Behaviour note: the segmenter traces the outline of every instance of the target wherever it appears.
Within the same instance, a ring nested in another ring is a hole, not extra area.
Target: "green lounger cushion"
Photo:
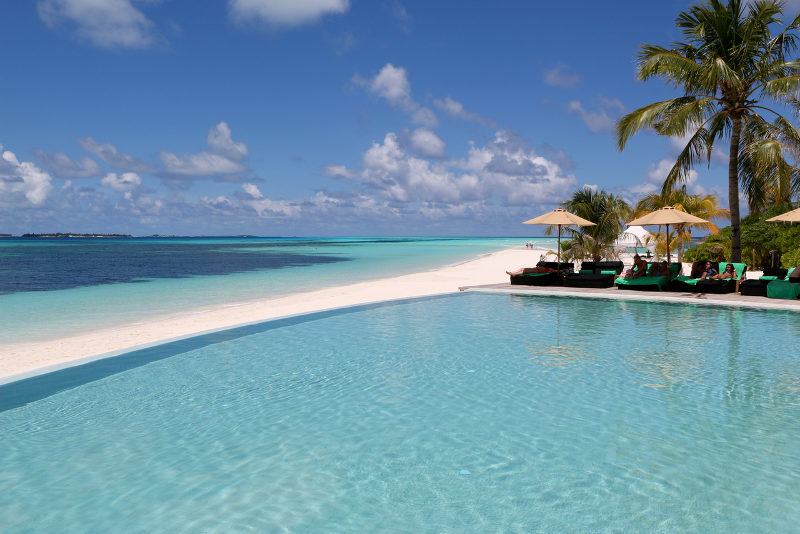
[[[542,272],[540,273],[524,273],[520,275],[515,275],[518,276],[535,277],[540,276],[554,274],[554,272]]]
[[[657,276],[653,277],[647,276],[643,276],[635,279],[627,278],[621,278],[615,281],[617,285],[630,286],[647,286],[654,285],[658,286],[659,290],[663,290],[667,285],[670,279],[666,276]]]
[[[773,276],[765,275],[766,276],[761,276],[760,275],[759,280],[769,281],[773,280],[777,280],[778,278],[777,276]]]
[[[602,270],[600,273],[600,274],[605,275],[617,275],[617,272],[612,270],[613,271]]]
[[[593,274],[594,272],[594,270],[581,270],[580,269],[579,274]]]
[[[800,283],[795,283],[781,280],[778,280],[767,283],[767,295],[769,298],[788,299],[797,299],[800,295]]]

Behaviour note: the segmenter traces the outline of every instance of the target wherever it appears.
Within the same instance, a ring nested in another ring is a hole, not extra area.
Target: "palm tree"
[[[678,15],[676,22],[687,42],[675,43],[671,49],[653,45],[643,45],[637,59],[639,79],[661,78],[681,89],[684,94],[676,98],[647,105],[621,118],[617,124],[618,145],[621,151],[630,137],[644,128],[652,128],[660,135],[690,137],[664,183],[662,191],[667,192],[686,179],[690,169],[703,158],[709,161],[716,139],[729,138],[728,188],[732,236],[731,261],[741,261],[739,192],[742,164],[747,165],[754,180],[767,180],[770,171],[788,165],[783,157],[786,151],[800,146],[800,132],[780,113],[762,102],[799,107],[798,90],[800,86],[800,62],[785,58],[795,49],[800,16],[796,18],[780,33],[773,37],[770,27],[780,22],[782,4],[775,0],[756,0],[749,3],[745,13],[743,0],[708,0],[704,4],[691,7]],[[774,118],[770,123],[762,115],[767,113]]]
[[[582,259],[590,257],[595,261],[600,261],[603,256],[616,258],[617,254],[613,247],[614,242],[623,230],[624,224],[630,214],[630,206],[619,196],[603,191],[596,191],[589,187],[585,187],[573,193],[570,199],[562,203],[562,207],[575,214],[596,223],[596,226],[582,227],[574,230],[570,229],[572,233],[572,240],[564,244],[563,249],[567,257],[575,259]]]
[[[654,193],[647,195],[639,200],[633,210],[633,217],[638,217],[666,206],[671,206],[706,220],[713,219],[726,219],[730,217],[729,210],[719,208],[719,199],[714,195],[692,195],[687,193],[685,187],[667,192]],[[675,244],[678,249],[678,262],[682,261],[684,251],[687,244],[691,242],[691,226],[685,224],[675,225]],[[720,230],[714,223],[695,224],[694,226],[707,230],[716,235]],[[666,236],[670,246],[674,243],[670,237]],[[664,244],[666,250],[667,243]]]

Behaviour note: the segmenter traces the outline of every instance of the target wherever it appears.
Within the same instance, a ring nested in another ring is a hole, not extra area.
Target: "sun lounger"
[[[785,280],[775,280],[768,283],[767,288],[767,295],[769,298],[790,299],[795,299],[800,298],[800,270],[795,267]]]
[[[678,275],[682,265],[678,263],[673,263],[669,265],[670,271],[670,275],[654,276],[649,275],[653,264],[648,264],[647,269],[647,273],[643,276],[633,279],[629,277],[623,278],[618,278],[615,282],[617,289],[632,290],[663,291],[668,288],[670,280]]]
[[[756,296],[760,296],[767,297],[767,285],[771,282],[777,280],[784,280],[788,278],[790,271],[786,269],[776,268],[765,268],[762,275],[759,279],[743,280],[739,286],[741,295]]]
[[[548,262],[540,261],[536,266],[542,269],[548,269],[550,271],[534,273],[528,273],[517,275],[511,275],[510,280],[511,285],[529,285],[542,286],[561,285],[561,279],[565,276],[574,272],[574,263],[566,263]],[[558,270],[555,270],[560,268],[562,274],[559,276]]]
[[[603,288],[613,287],[615,278],[622,272],[624,265],[622,261],[602,261],[598,262],[583,262],[581,269],[578,274],[569,275],[564,278],[564,285],[570,287]]]
[[[677,276],[670,281],[668,287],[669,291],[684,292],[696,292],[696,286],[700,281],[700,277],[705,267],[707,260],[700,260],[693,263],[691,270],[690,275],[686,276]],[[719,272],[719,262],[711,262],[713,268]]]
[[[747,264],[741,263],[732,263],[736,273],[737,277],[732,279],[707,279],[698,281],[695,285],[695,292],[700,293],[708,293],[719,294],[735,292],[739,291],[739,285],[746,275]],[[723,273],[728,263],[728,262],[720,262],[718,272]]]

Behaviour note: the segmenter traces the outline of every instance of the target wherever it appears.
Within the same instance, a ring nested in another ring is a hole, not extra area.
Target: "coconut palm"
[[[633,210],[633,217],[638,217],[666,206],[671,206],[703,219],[726,219],[730,217],[729,210],[719,208],[719,199],[714,195],[692,195],[687,193],[685,187],[667,192],[654,193],[647,195],[639,200]],[[677,246],[678,252],[678,262],[682,261],[684,251],[687,244],[691,242],[691,225],[681,224],[675,226],[674,240],[668,237],[670,246]],[[714,224],[710,222],[693,225],[696,227],[704,229],[716,235],[720,229]],[[666,242],[662,245],[666,252]]]
[[[630,206],[620,197],[602,190],[596,191],[588,186],[573,193],[570,199],[562,203],[562,207],[575,214],[596,223],[596,226],[580,227],[576,229],[569,229],[572,233],[572,240],[565,243],[563,249],[566,257],[577,259],[591,258],[595,261],[599,261],[604,257],[616,257],[617,253],[612,245],[622,231],[631,211]]]
[[[743,163],[748,166],[751,178],[756,181],[767,181],[771,169],[784,168],[786,150],[800,148],[800,131],[775,108],[775,104],[799,107],[800,62],[785,58],[795,50],[800,17],[796,18],[777,35],[772,35],[771,28],[780,23],[782,4],[774,0],[757,0],[746,3],[741,0],[708,0],[679,14],[676,24],[686,40],[668,48],[643,44],[637,60],[638,76],[643,82],[656,76],[681,89],[683,96],[647,105],[621,118],[617,124],[618,147],[622,150],[631,136],[645,128],[652,128],[660,135],[689,137],[663,185],[663,191],[667,192],[686,180],[689,170],[702,159],[710,160],[714,144],[718,139],[729,139],[728,189],[732,236],[731,261],[741,261],[741,243],[739,201],[739,182],[746,179],[740,174]],[[746,194],[754,191],[745,187]],[[764,115],[773,118],[769,123]]]

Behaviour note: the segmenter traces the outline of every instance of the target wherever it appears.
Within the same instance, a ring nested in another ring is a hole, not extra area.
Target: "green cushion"
[[[524,273],[520,275],[515,275],[518,276],[534,277],[541,276],[550,274],[554,274],[551,272],[544,272],[540,273]]]
[[[759,277],[759,280],[767,280],[765,281],[773,280],[777,280],[778,278],[777,276],[765,275]]]
[[[632,286],[657,285],[660,291],[661,290],[665,289],[669,281],[668,277],[666,275],[662,276],[645,276],[633,279],[629,278],[621,278],[615,281],[617,285]]]
[[[594,270],[581,270],[580,269],[579,274],[593,274],[594,272]]]
[[[615,275],[617,274],[616,270],[602,270],[600,273],[600,274],[605,275]]]
[[[771,298],[786,299],[797,299],[800,295],[800,283],[795,283],[781,280],[778,280],[767,283],[767,296]]]

